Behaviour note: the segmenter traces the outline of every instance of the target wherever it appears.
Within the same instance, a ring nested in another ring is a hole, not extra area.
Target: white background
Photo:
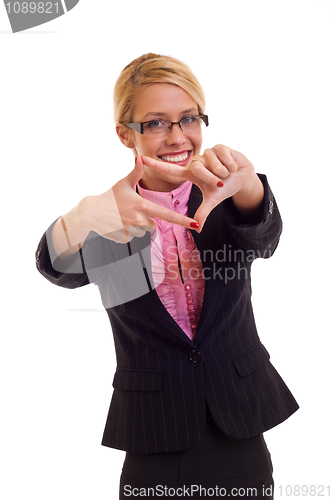
[[[1,236],[2,287],[1,314],[1,471],[0,494],[4,500],[103,499],[116,498],[124,452],[101,447],[100,443],[111,396],[115,361],[112,334],[96,286],[71,291],[52,285],[35,270],[34,255],[39,239],[51,222],[72,208],[84,196],[104,192],[134,167],[132,153],[120,144],[114,129],[112,95],[114,83],[125,64],[149,51],[175,56],[190,66],[205,89],[210,126],[205,133],[204,148],[223,143],[247,155],[259,172],[267,174],[284,220],[284,232],[274,258],[253,264],[253,300],[259,333],[272,359],[302,408],[286,422],[264,434],[274,462],[277,499],[288,485],[329,485],[331,480],[331,441],[332,380],[331,359],[332,313],[331,272],[332,250],[332,90],[333,4],[331,0],[248,1],[136,1],[82,0],[71,12],[49,23],[21,33],[12,34],[4,5],[0,3],[0,41],[1,63],[0,94]]]

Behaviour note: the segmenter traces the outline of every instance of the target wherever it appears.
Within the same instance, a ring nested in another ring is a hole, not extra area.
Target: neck
[[[143,176],[141,180],[140,181],[140,186],[145,189],[153,191],[162,192],[170,192],[172,191],[181,185],[185,181],[181,181],[174,183],[167,181],[159,179],[150,179],[149,177]]]

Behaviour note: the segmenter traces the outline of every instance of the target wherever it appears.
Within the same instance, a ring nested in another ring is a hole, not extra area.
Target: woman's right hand
[[[189,228],[194,228],[198,227],[198,223],[194,220],[178,213],[155,204],[141,197],[136,191],[136,185],[142,177],[144,172],[144,165],[141,157],[137,156],[134,170],[124,178],[119,181],[110,189],[101,195],[85,197],[78,205],[78,209],[81,215],[81,219],[87,231],[92,230],[104,237],[119,243],[125,243],[130,241],[135,237],[142,237],[148,231],[153,231],[156,227],[156,223],[153,218],[154,217]]]

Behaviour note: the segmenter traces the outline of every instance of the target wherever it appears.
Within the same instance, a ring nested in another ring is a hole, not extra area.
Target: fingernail
[[[192,228],[199,228],[200,224],[196,222],[191,222],[190,225]]]
[[[220,181],[217,183],[217,187],[223,187],[223,185],[224,185],[222,181]]]

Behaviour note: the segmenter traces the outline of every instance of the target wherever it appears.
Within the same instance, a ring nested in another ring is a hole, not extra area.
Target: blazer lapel
[[[191,346],[198,343],[206,332],[213,319],[217,308],[219,296],[219,290],[221,286],[221,280],[214,280],[210,279],[206,280],[203,306],[195,338],[192,342],[167,311],[159,298],[154,286],[152,275],[151,262],[151,235],[148,231],[143,238],[134,237],[128,244],[130,254],[139,253],[142,265],[150,291],[138,298],[143,307],[155,316],[162,325],[172,331],[177,337],[186,342]],[[202,194],[199,188],[193,184],[188,205],[188,216],[192,218],[202,201]],[[210,238],[215,236],[213,231],[205,232],[205,240],[194,230],[190,230],[201,256],[204,248],[211,248],[211,243]],[[209,235],[207,240],[206,235]]]
[[[149,289],[149,292],[137,298],[143,307],[153,314],[154,316],[163,326],[168,328],[173,334],[193,347],[193,342],[179,326],[165,308],[160,299],[154,287],[154,283],[152,275],[151,258],[151,233],[147,232],[142,238],[133,238],[128,244],[130,255],[138,254],[140,258],[142,267],[144,272]]]
[[[212,322],[218,307],[221,288],[224,285],[220,279],[206,279],[203,305],[196,335],[194,341],[196,343],[200,342]],[[201,256],[204,255],[203,250],[214,248],[212,239],[216,236],[213,230],[210,230],[209,225],[209,217],[204,225],[204,237],[194,230],[191,230],[194,240]],[[193,185],[188,206],[188,216],[193,218],[203,199],[201,191],[196,185]],[[204,261],[203,266],[205,267]]]
[[[145,308],[160,322],[162,326],[170,331],[181,340],[189,345],[193,350],[193,342],[180,327],[168,312],[165,308],[160,299],[155,289],[147,294],[139,298],[140,301]]]

